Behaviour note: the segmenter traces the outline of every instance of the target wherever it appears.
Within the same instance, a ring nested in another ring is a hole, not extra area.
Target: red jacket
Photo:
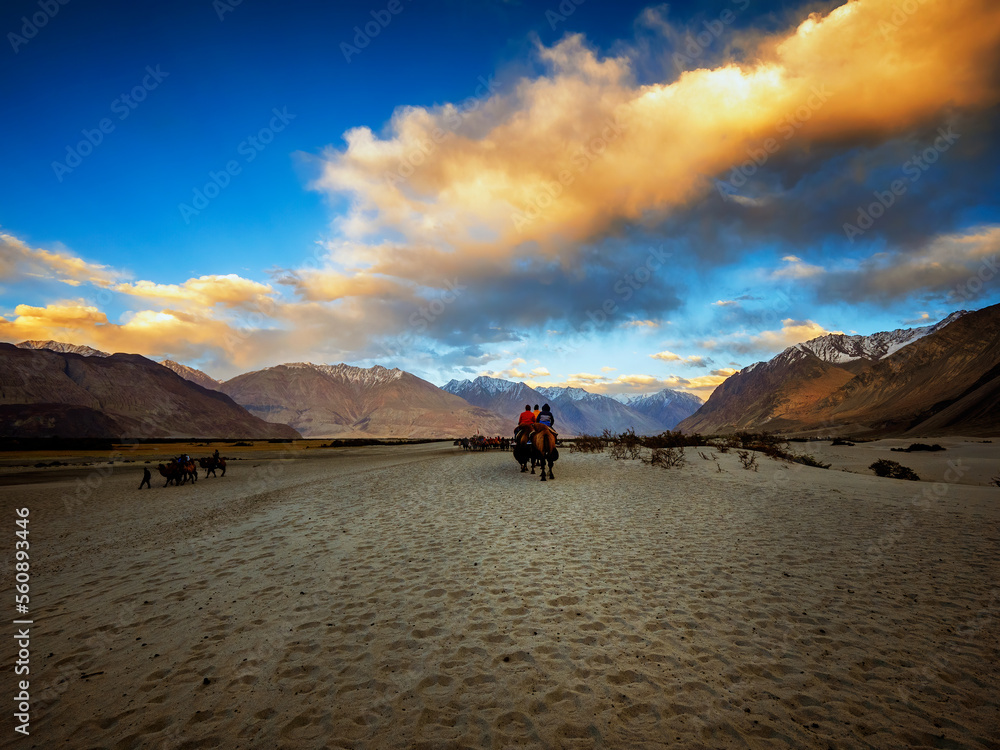
[[[518,424],[520,425],[527,424],[531,424],[535,422],[535,416],[533,411],[529,410],[523,412],[520,414]]]

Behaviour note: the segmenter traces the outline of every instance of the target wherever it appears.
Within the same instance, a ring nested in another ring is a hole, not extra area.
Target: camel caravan
[[[506,451],[510,449],[511,440],[501,436],[491,436],[475,435],[476,436],[462,438],[454,442],[454,445],[463,447],[463,451],[478,451],[497,450]]]
[[[188,455],[182,455],[172,459],[167,464],[159,463],[158,468],[160,475],[166,479],[164,487],[172,484],[179,486],[190,481],[194,484],[198,479],[198,465],[206,471],[206,476],[218,477],[217,470],[221,470],[221,476],[225,477],[226,462],[216,451],[213,456],[197,459],[197,463]]]

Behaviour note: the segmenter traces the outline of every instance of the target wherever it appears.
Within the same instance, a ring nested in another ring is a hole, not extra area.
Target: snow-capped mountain
[[[668,389],[664,389],[656,393],[626,397],[624,404],[633,410],[652,418],[665,425],[664,429],[673,429],[682,421],[693,414],[703,405],[703,401],[698,397],[689,393]]]
[[[311,369],[348,384],[364,387],[372,387],[388,383],[401,378],[405,373],[398,368],[388,369],[380,365],[376,365],[370,368],[363,368],[342,363],[334,365],[297,362],[284,364],[285,367]]]
[[[954,312],[936,324],[917,328],[899,329],[889,332],[880,332],[869,335],[828,334],[794,346],[801,351],[810,351],[823,360],[835,364],[842,364],[858,360],[877,361],[893,354],[904,347],[943,328],[968,313],[963,310]]]
[[[298,362],[280,365],[240,375],[221,384],[220,389],[253,414],[292,425],[306,437],[457,437],[477,433],[507,435],[514,423],[486,409],[480,408],[405,371],[378,366],[363,368],[343,364],[331,365]]]
[[[518,415],[522,412],[525,405],[543,404],[546,399],[544,395],[522,383],[486,376],[480,376],[472,380],[452,380],[442,386],[442,390],[461,397],[471,404],[494,412],[507,418],[512,425],[516,424]]]
[[[656,434],[675,426],[680,417],[670,417],[665,421],[655,415],[645,413],[612,397],[593,393],[577,387],[541,387],[534,389],[523,383],[485,376],[480,376],[473,380],[451,381],[442,389],[460,396],[471,403],[507,416],[513,425],[525,405],[549,404],[555,416],[557,430],[564,435],[600,434],[605,428],[617,433],[631,428],[640,434]],[[695,411],[698,405],[693,405],[682,416],[687,416]]]
[[[176,362],[172,360],[166,359],[158,362],[163,366],[173,371],[185,379],[211,390],[220,390],[221,383],[202,371]]]
[[[935,430],[966,430],[970,435],[997,421],[1000,384],[1000,304],[975,312],[957,311],[933,326],[877,333],[866,336],[827,335],[786,349],[770,360],[750,365],[724,381],[698,411],[679,425],[683,431],[709,433],[764,429],[776,432],[793,432],[816,429],[825,434],[842,431],[859,434],[869,431],[904,433],[936,418]]]
[[[40,350],[44,349],[60,353],[72,353],[84,356],[109,357],[110,354],[85,345],[80,345],[72,344],[50,340],[46,341],[36,340],[28,340],[15,344],[18,348]]]

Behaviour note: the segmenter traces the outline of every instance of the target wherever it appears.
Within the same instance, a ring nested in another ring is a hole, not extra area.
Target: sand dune
[[[120,465],[77,504],[75,476],[0,489],[13,524],[13,507],[31,507],[34,722],[30,742],[8,731],[3,746],[145,748],[555,747],[572,748],[997,747],[1000,643],[1000,490],[984,486],[906,482],[762,461],[759,473],[745,472],[731,453],[706,462],[688,448],[689,465],[672,471],[565,452],[551,483],[520,473],[508,453],[464,454],[446,444],[254,455],[231,465],[227,477],[175,488],[136,491],[141,470]],[[12,670],[13,648],[7,640],[4,669]]]

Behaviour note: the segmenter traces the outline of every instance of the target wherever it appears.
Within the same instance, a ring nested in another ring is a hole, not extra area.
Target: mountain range
[[[222,383],[220,389],[257,416],[290,424],[307,437],[451,437],[478,433],[507,435],[512,429],[513,421],[488,410],[480,408],[405,371],[378,366],[362,368],[345,365],[319,365],[308,363],[290,363],[244,374]]]
[[[219,381],[199,370],[167,359],[157,363],[135,354],[108,354],[89,347],[51,341],[27,341],[15,346],[0,343],[0,436],[127,437],[450,437],[475,433],[508,435],[524,405],[550,403],[563,436],[633,429],[641,435],[672,429],[708,433],[760,430],[790,434],[914,435],[952,434],[993,435],[1000,423],[1000,304],[974,312],[959,311],[930,326],[863,335],[828,334],[787,348],[769,361],[752,364],[725,380],[704,404],[694,395],[667,389],[649,395],[610,397],[571,387],[539,387],[487,376],[451,381],[441,388],[397,368],[297,363],[282,364]]]
[[[85,347],[86,353],[80,353],[75,347],[63,345],[60,351],[26,342],[26,347],[0,343],[0,437],[119,438],[212,437],[239,438],[296,438],[300,435],[288,425],[270,423],[253,416],[226,395],[200,387],[153,361],[134,354],[108,354]]]
[[[696,411],[703,404],[696,396],[667,389],[648,396],[635,397],[626,402],[607,396],[572,387],[541,387],[534,389],[523,383],[485,376],[480,376],[472,380],[450,380],[442,389],[459,396],[474,405],[516,418],[526,404],[531,405],[548,403],[556,417],[556,429],[564,435],[599,434],[605,429],[620,432],[632,428],[639,434],[655,434],[672,429],[683,419]]]
[[[978,435],[995,433],[1000,416],[1000,304],[974,312],[957,311],[933,326],[878,333],[868,336],[826,335],[788,348],[767,362],[756,363],[727,378],[697,412],[680,423],[679,429],[690,432],[723,433],[739,430],[765,430],[784,433],[935,435],[946,434]]]

